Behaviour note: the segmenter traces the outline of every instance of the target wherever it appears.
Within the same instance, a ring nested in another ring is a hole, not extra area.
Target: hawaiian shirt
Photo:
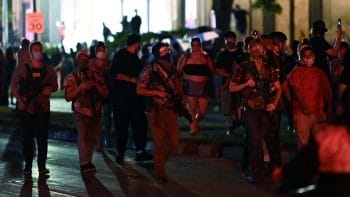
[[[96,91],[97,90],[91,89],[93,90],[85,91],[82,93],[73,101],[72,106],[72,110],[79,113],[83,114],[87,116],[101,116],[102,108],[102,102],[103,100]],[[78,71],[76,71],[66,77],[64,84],[64,88],[71,87],[77,88],[80,84],[86,80],[94,80],[98,83],[106,85],[104,78],[100,77],[102,76],[95,72],[90,72],[88,71],[84,72]]]
[[[166,85],[174,91],[175,91],[175,86],[176,80],[179,80],[179,76],[176,72],[176,67],[172,65],[168,62],[164,60],[159,60],[146,66],[142,71],[139,77],[138,82],[139,83],[145,84],[147,88],[155,90],[159,90],[166,91],[166,90],[160,81],[161,80],[166,83]],[[150,99],[149,107],[154,108],[166,108],[170,109],[173,108],[173,103],[171,99],[169,98],[161,98],[156,96],[152,96]],[[167,77],[163,74],[161,73],[165,71],[166,72],[168,76]],[[158,77],[154,76],[156,75],[160,76],[160,80]]]
[[[243,101],[245,105],[250,107],[254,109],[264,109],[268,103],[266,103],[263,92],[262,93],[263,90],[256,87],[245,87],[242,91]],[[231,82],[234,83],[239,84],[246,83],[249,79],[253,77],[254,81],[257,81],[258,79],[255,79],[254,71],[253,70],[253,65],[255,68],[255,63],[252,61],[248,62],[248,61],[240,65],[239,66],[234,73],[233,77],[231,78]],[[264,80],[268,82],[269,83],[269,87],[271,86],[272,87],[274,82],[279,81],[279,68],[266,61],[263,61],[263,67],[264,73],[259,73],[259,77],[260,79],[258,80]]]

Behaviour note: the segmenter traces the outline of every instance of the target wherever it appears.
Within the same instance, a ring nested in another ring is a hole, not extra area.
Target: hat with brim
[[[312,28],[314,32],[327,32],[328,30],[325,26],[325,22],[322,20],[317,20],[313,23]]]

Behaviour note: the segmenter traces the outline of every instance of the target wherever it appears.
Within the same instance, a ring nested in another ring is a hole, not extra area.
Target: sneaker
[[[45,174],[49,174],[51,172],[46,168],[42,168],[38,170],[39,174],[43,174],[41,175]]]
[[[226,135],[230,135],[234,133],[235,129],[235,127],[234,126],[230,126],[226,132]]]
[[[261,184],[262,183],[262,179],[261,178],[257,178],[252,176],[248,176],[247,179],[248,183],[255,184]]]
[[[241,175],[244,179],[248,179],[249,175],[249,171],[246,169],[241,169]]]
[[[112,147],[112,144],[110,138],[107,138],[107,136],[104,140],[104,146],[110,148]]]
[[[122,155],[117,155],[115,159],[115,162],[121,165],[124,164],[124,156]]]
[[[136,153],[135,160],[136,161],[148,161],[153,159],[153,158],[152,154],[147,153],[146,151],[142,151],[141,153]]]

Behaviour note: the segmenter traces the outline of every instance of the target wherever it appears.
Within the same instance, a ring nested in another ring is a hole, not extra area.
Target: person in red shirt
[[[288,81],[291,89],[293,110],[293,120],[296,132],[298,145],[299,149],[308,143],[311,129],[318,123],[323,122],[330,118],[332,110],[332,96],[331,87],[326,73],[321,68],[314,66],[315,59],[315,55],[311,47],[305,47],[300,51],[301,66],[297,66],[290,74],[288,77]]]

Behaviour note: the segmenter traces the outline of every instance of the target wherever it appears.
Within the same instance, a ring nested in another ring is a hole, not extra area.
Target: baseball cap
[[[328,30],[325,26],[325,22],[322,20],[317,20],[313,22],[312,29],[314,32],[319,32],[323,33],[328,31]]]

